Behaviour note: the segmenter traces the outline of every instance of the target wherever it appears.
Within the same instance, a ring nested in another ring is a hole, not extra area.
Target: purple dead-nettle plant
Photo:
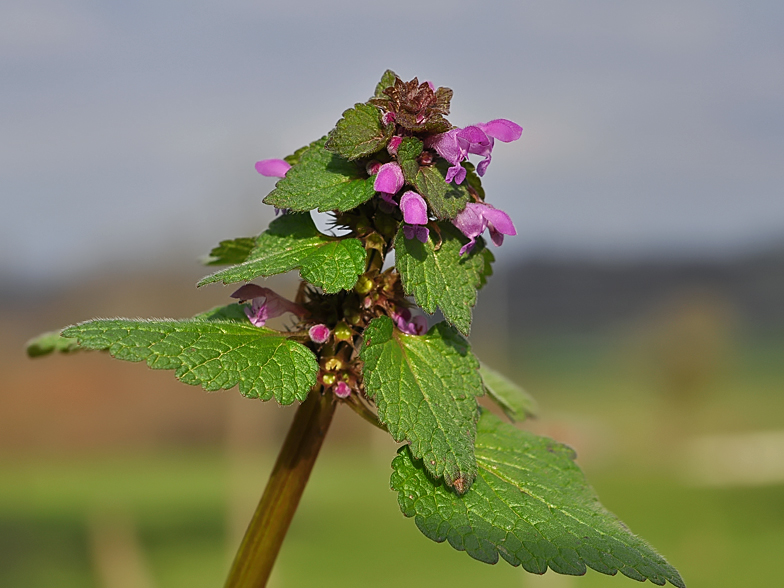
[[[513,425],[533,415],[534,402],[521,388],[480,362],[467,341],[477,294],[492,272],[493,256],[482,236],[486,229],[497,246],[516,232],[512,218],[486,201],[480,178],[486,173],[495,142],[520,140],[522,127],[506,118],[457,128],[448,119],[453,91],[429,82],[405,81],[387,70],[371,98],[348,109],[328,134],[283,159],[264,159],[255,165],[260,174],[279,179],[263,202],[285,212],[257,236],[223,241],[211,251],[207,265],[225,266],[198,283],[244,284],[230,296],[238,301],[183,320],[94,319],[33,340],[29,354],[103,348],[119,359],[147,362],[151,368],[173,369],[180,380],[212,391],[237,386],[244,397],[300,404],[269,481],[229,573],[226,587],[264,587],[337,406],[346,406],[402,444],[392,462],[391,486],[402,510],[428,538],[449,544],[482,562],[495,563],[501,558],[532,573],[585,574],[587,566],[605,574],[622,573],[633,579],[685,586],[677,571],[600,504],[576,464],[572,449]],[[297,270],[301,279],[293,301],[250,281]],[[337,235],[321,233],[312,219],[313,210],[331,215]],[[482,395],[512,422],[506,422],[476,402]],[[271,320],[285,315],[285,329],[270,328]],[[438,310],[444,321],[426,320]],[[476,167],[468,160],[473,154],[481,158]],[[394,250],[394,265],[384,264]]]

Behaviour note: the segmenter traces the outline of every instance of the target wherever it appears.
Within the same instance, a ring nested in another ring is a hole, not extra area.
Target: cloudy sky
[[[5,0],[0,6],[0,276],[61,277],[132,259],[195,258],[223,238],[260,233],[271,216],[259,202],[274,184],[253,171],[255,160],[285,155],[330,130],[344,109],[368,98],[382,72],[389,67],[406,79],[416,76],[455,89],[450,120],[460,126],[502,117],[514,120],[526,129],[520,142],[497,145],[485,182],[489,201],[511,214],[520,233],[501,248],[501,259],[546,252],[604,255],[693,255],[740,252],[784,238],[784,3],[775,0],[547,1],[512,0],[495,2],[400,0],[396,2],[212,0]]]

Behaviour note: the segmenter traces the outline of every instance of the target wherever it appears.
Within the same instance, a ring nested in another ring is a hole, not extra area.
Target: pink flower
[[[390,162],[382,165],[379,169],[377,176],[374,182],[374,188],[376,192],[391,194],[397,193],[404,186],[404,177],[401,167],[395,162]]]
[[[427,242],[429,235],[429,229],[425,226],[428,222],[427,204],[420,194],[409,190],[402,195],[400,199],[400,208],[403,214],[403,221],[408,224],[403,227],[405,237],[408,239],[416,238],[423,243]]]
[[[262,327],[268,319],[276,317],[288,312],[295,314],[300,317],[306,315],[306,309],[282,297],[270,289],[253,284],[246,284],[230,295],[241,301],[251,300],[251,306],[244,309],[246,315],[254,326]]]
[[[425,317],[421,315],[412,318],[410,310],[406,308],[401,308],[392,313],[392,317],[399,330],[410,335],[423,335],[427,330],[427,321]]]
[[[459,254],[463,255],[474,247],[476,237],[482,234],[487,227],[490,231],[491,239],[497,247],[503,243],[504,235],[516,235],[516,230],[510,217],[504,212],[484,203],[468,203],[452,222],[470,241],[461,248]]]
[[[448,183],[453,180],[458,184],[462,183],[466,175],[466,171],[460,164],[470,154],[475,154],[485,157],[477,166],[477,174],[483,176],[491,160],[491,155],[495,139],[505,142],[510,142],[520,138],[523,128],[513,122],[506,119],[496,119],[485,123],[480,123],[468,126],[462,129],[456,128],[444,133],[430,137],[426,141],[426,146],[435,150],[438,154],[453,166],[449,168],[445,178]]]
[[[346,382],[340,380],[333,388],[333,392],[337,397],[342,398],[348,398],[351,393],[351,389]]]
[[[318,324],[311,327],[308,332],[310,338],[314,343],[318,344],[322,344],[326,342],[329,338],[331,334],[330,329],[326,325],[322,324]]]
[[[256,162],[255,167],[256,171],[262,175],[268,177],[276,177],[283,178],[291,167],[289,163],[281,159],[269,159]]]

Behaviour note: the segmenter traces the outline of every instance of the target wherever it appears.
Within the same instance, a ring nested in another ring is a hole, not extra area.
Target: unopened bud
[[[322,324],[318,324],[311,327],[308,332],[310,338],[314,343],[318,344],[322,344],[326,342],[329,338],[331,334],[330,329],[326,325]]]
[[[368,294],[374,287],[375,283],[372,279],[365,275],[361,275],[358,280],[354,287],[355,292],[361,295]]]
[[[335,374],[329,373],[327,373],[322,375],[321,379],[324,385],[328,386],[332,386],[335,382],[336,378]]]
[[[324,369],[330,372],[334,372],[340,370],[343,366],[343,362],[339,359],[335,357],[331,357],[326,361],[324,365]]]
[[[350,397],[351,389],[345,382],[341,381],[334,386],[333,391],[335,395],[340,398],[345,398]]]
[[[366,165],[366,171],[369,176],[373,176],[373,175],[377,174],[382,165],[379,161],[375,160],[369,160]]]
[[[353,338],[353,332],[349,326],[342,322],[335,327],[334,334],[336,340],[349,341]]]

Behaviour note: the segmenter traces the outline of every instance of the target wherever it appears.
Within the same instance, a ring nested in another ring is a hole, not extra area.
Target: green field
[[[705,484],[688,472],[687,448],[695,437],[713,434],[784,430],[784,345],[779,338],[739,344],[731,362],[722,362],[683,398],[674,398],[628,345],[593,341],[545,342],[521,348],[516,366],[541,403],[542,417],[530,426],[575,445],[588,477],[605,504],[677,566],[690,588],[780,585],[778,563],[784,550],[784,482]],[[239,457],[217,450],[63,458],[10,459],[0,462],[0,587],[103,587],[99,570],[108,561],[140,575],[139,588],[212,587],[222,585],[238,535],[231,523],[248,517],[262,489],[274,455],[249,453]],[[421,536],[413,521],[402,518],[388,483],[394,447],[369,437],[357,441],[328,439],[283,549],[271,585],[276,587],[415,586],[542,586],[561,587],[636,586],[633,580],[590,572],[585,577],[531,576],[502,562],[492,567]]]

